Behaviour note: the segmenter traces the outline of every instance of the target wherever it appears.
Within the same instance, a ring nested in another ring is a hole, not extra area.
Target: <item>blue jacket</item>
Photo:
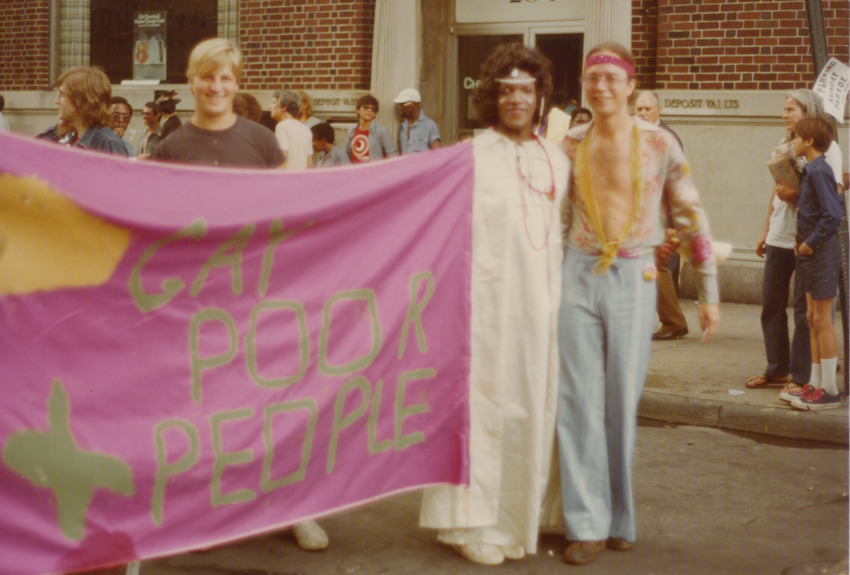
[[[805,237],[805,243],[814,250],[822,244],[837,232],[844,215],[843,202],[836,189],[836,181],[832,168],[826,163],[825,156],[822,155],[806,165],[803,170],[800,181],[797,209],[797,229],[799,234]]]
[[[440,140],[440,136],[438,127],[434,121],[428,117],[420,110],[419,116],[415,122],[410,126],[408,138],[408,131],[409,119],[404,119],[399,127],[398,138],[400,151],[402,155],[429,150],[434,141]]]
[[[101,151],[112,154],[128,157],[131,156],[124,141],[108,127],[101,125],[100,126],[90,127],[75,145],[82,148]]]

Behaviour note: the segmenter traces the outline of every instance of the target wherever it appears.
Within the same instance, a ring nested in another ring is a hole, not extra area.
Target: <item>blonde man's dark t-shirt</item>
[[[273,133],[262,125],[237,116],[235,124],[227,129],[214,131],[202,129],[189,122],[185,124],[155,148],[152,159],[160,161],[189,164],[201,164],[228,167],[278,168],[284,163],[284,155]]]

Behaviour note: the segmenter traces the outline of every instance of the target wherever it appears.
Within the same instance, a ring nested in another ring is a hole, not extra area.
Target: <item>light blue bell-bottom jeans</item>
[[[605,275],[595,275],[592,270],[599,258],[568,247],[563,264],[561,304],[559,314],[560,377],[557,427],[567,540],[578,541],[603,540],[612,537],[635,541],[635,513],[631,480],[636,430],[637,406],[647,373],[657,297],[654,255],[632,259],[617,257]]]

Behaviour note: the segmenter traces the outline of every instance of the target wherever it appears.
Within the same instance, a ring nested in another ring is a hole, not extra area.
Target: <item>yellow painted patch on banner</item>
[[[47,183],[36,178],[22,178],[0,174],[0,295],[23,294],[36,291],[101,285],[110,278],[129,245],[130,235],[128,231],[88,214],[68,199],[48,187]]]

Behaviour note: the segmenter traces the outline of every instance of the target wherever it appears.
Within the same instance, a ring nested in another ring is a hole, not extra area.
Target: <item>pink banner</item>
[[[8,575],[66,572],[177,553],[286,527],[300,519],[325,515],[383,496],[435,483],[467,483],[467,463],[471,224],[473,157],[468,144],[365,166],[299,173],[252,170],[216,170],[132,162],[0,133],[0,358],[4,413],[0,421],[0,572]]]

